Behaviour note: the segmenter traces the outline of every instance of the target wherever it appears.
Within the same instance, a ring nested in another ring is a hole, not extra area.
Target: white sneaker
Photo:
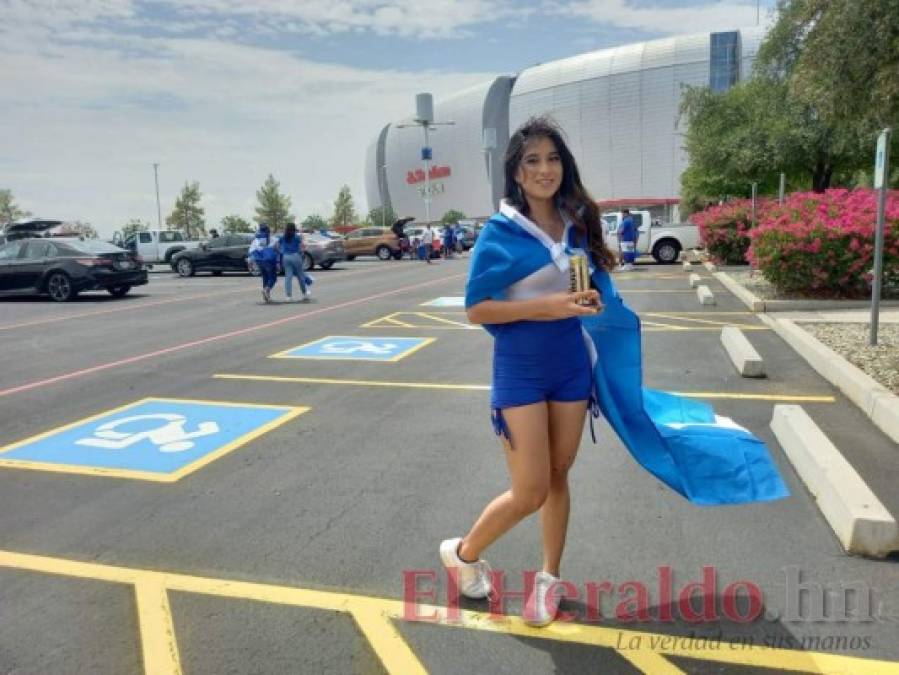
[[[548,625],[556,618],[559,608],[560,598],[557,593],[549,594],[555,583],[561,580],[544,571],[539,571],[535,578],[534,586],[525,604],[523,612],[523,619],[528,625],[539,627]]]
[[[473,599],[480,599],[488,597],[492,591],[491,569],[487,561],[481,560],[471,563],[466,563],[460,559],[457,551],[462,539],[458,537],[445,540],[440,544],[439,552],[442,563],[447,570],[456,569],[458,588],[463,596]]]
[[[269,289],[263,288],[262,292],[262,296],[264,300],[266,303],[270,302],[270,293]]]

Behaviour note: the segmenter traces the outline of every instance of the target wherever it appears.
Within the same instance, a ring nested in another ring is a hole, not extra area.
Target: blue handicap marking
[[[277,358],[332,359],[395,362],[433,342],[435,338],[401,337],[339,336],[330,336],[272,355]]]
[[[448,307],[459,308],[464,307],[464,296],[443,296],[423,303],[421,306],[440,307]]]
[[[93,473],[159,480],[176,480],[191,471],[307,410],[291,406],[269,406],[223,402],[170,399],[145,399],[10,445],[0,449],[0,466]]]

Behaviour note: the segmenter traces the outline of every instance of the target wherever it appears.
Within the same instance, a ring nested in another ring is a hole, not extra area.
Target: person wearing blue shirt
[[[271,291],[277,280],[277,261],[278,255],[274,245],[268,223],[261,222],[248,252],[259,268],[261,273],[263,287],[262,292],[263,298],[267,303],[271,301]]]
[[[282,266],[285,277],[285,293],[288,302],[293,302],[292,291],[292,278],[297,277],[304,302],[308,300],[308,294],[302,262],[303,245],[301,236],[298,232],[295,223],[288,223],[282,236],[278,238],[277,246],[282,258]]]
[[[619,230],[620,250],[622,255],[623,263],[619,269],[622,271],[630,271],[634,269],[634,263],[636,259],[636,251],[637,231],[633,219],[628,208],[622,209],[622,221]]]

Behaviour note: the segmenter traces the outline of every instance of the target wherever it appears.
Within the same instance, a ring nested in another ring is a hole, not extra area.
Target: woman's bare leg
[[[512,488],[495,498],[484,510],[462,542],[458,552],[464,561],[475,561],[486,548],[525,517],[538,510],[546,498],[550,481],[550,444],[547,402],[503,409],[503,413],[512,438],[513,450],[504,438],[503,442]]]
[[[580,444],[587,407],[587,401],[566,402],[550,401],[548,405],[551,475],[548,494],[541,508],[541,519],[544,557],[543,570],[556,577],[560,577],[560,565],[567,532],[570,509],[570,497],[567,477],[568,471],[574,462]]]

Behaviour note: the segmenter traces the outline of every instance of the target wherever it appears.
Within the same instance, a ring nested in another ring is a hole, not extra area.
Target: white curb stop
[[[682,270],[686,272],[690,272],[693,268],[692,263],[688,261],[684,261],[682,264]]]
[[[899,526],[896,521],[839,451],[802,408],[794,405],[775,405],[773,413],[771,428],[800,477],[815,498],[820,511],[848,553],[877,557],[884,557],[893,551],[899,550]]]
[[[697,296],[701,305],[716,305],[714,295],[707,285],[699,285],[697,288]]]
[[[717,266],[713,263],[709,262],[707,262],[703,263],[703,265],[708,271],[713,273],[718,271],[718,270]]]
[[[756,378],[765,376],[765,369],[763,359],[751,344],[741,330],[733,326],[727,326],[722,329],[721,336],[721,341],[727,353],[739,373],[744,377],[751,377]]]
[[[701,278],[699,274],[692,273],[689,277],[690,288],[696,288],[701,282]]]

